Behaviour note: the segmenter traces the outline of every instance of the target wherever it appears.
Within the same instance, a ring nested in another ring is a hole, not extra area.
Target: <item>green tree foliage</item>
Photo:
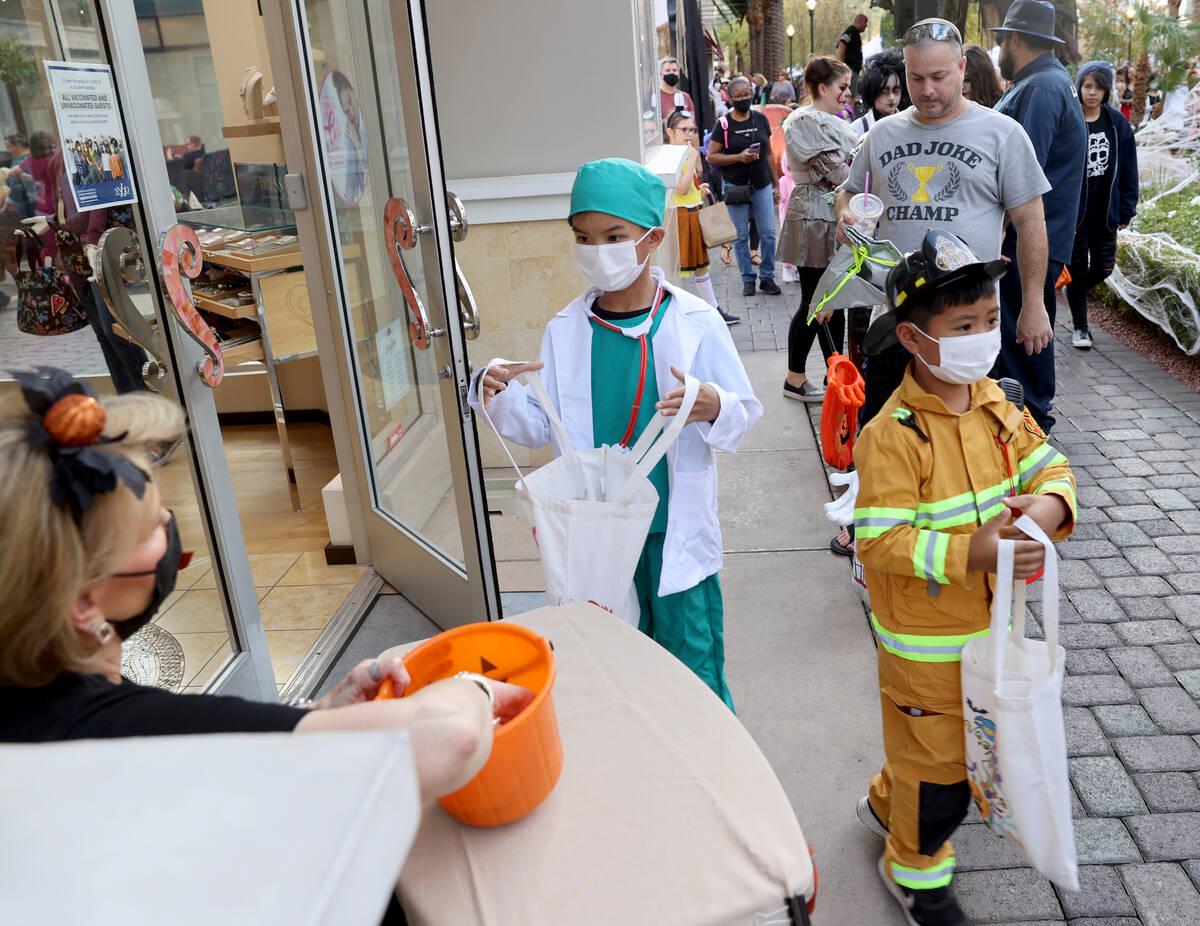
[[[1124,62],[1131,45],[1135,62],[1142,55],[1148,56],[1151,68],[1156,71],[1158,88],[1165,94],[1183,85],[1189,71],[1191,58],[1200,52],[1200,22],[1177,19],[1144,6],[1134,6],[1136,14],[1131,24],[1123,13],[1130,5],[1128,0],[1091,0],[1080,9],[1080,31],[1087,56],[1117,63]]]
[[[7,33],[0,33],[0,82],[12,88],[17,88],[36,81],[39,73],[36,61],[31,53],[15,35]]]

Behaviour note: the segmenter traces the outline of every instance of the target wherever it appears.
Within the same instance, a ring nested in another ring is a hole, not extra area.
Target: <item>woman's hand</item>
[[[773,189],[773,200],[776,205],[780,204],[781,198],[781,191],[779,186],[775,185]]]
[[[531,703],[535,695],[532,690],[513,684],[491,680],[495,700],[493,713],[495,718],[499,720],[501,724],[506,723],[514,718]]]
[[[525,372],[541,370],[545,365],[540,361],[536,362],[495,365],[487,369],[482,377],[479,385],[482,396],[483,408],[487,408],[491,399],[498,393],[505,390],[509,381]]]
[[[707,183],[701,183],[697,186],[702,195],[707,196],[712,195],[710,185]]]
[[[374,660],[364,660],[354,667],[343,681],[313,705],[315,709],[325,709],[346,706],[373,700],[385,678],[391,678],[395,687],[396,697],[401,697],[410,681],[410,677],[403,664],[401,649],[397,647],[387,650]]]
[[[735,156],[743,163],[752,163],[760,158],[758,152],[752,151],[750,149],[746,149],[736,155]]]
[[[721,405],[719,395],[713,387],[707,383],[701,383],[696,400],[685,424],[701,421],[715,421],[720,412]],[[679,380],[681,385],[667,393],[655,406],[664,417],[673,417],[680,409],[685,391],[684,381],[686,376],[676,366],[671,366],[671,372]]]
[[[834,310],[830,309],[820,311],[816,314],[815,319],[816,323],[824,325],[832,318]]]

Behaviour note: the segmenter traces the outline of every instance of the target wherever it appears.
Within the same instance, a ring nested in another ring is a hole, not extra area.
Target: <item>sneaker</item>
[[[806,380],[799,388],[785,381],[782,392],[785,397],[808,403],[818,403],[823,402],[824,392],[813,385],[811,381]]]
[[[858,817],[865,827],[878,837],[885,838],[888,834],[888,829],[878,818],[869,802],[869,798],[865,795],[858,801],[856,809]]]
[[[717,311],[728,326],[731,326],[740,323],[740,317],[729,314],[718,307]]]
[[[743,283],[743,296],[751,296],[755,295],[755,285],[754,281],[749,281]]]
[[[970,926],[969,922],[951,895],[948,887],[943,887],[925,890],[911,890],[896,883],[888,873],[882,856],[878,865],[879,874],[889,892],[899,904],[909,926]]]
[[[782,294],[782,290],[773,279],[762,279],[759,283],[759,290],[770,295],[778,295]]]
[[[1093,345],[1093,341],[1089,331],[1085,329],[1076,329],[1073,335],[1072,344],[1075,348],[1082,349],[1090,349]]]

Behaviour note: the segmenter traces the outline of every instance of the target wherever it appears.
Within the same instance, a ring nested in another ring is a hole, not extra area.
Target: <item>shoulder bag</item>
[[[18,289],[17,326],[22,333],[39,336],[52,336],[71,333],[87,326],[88,320],[79,303],[76,293],[63,273],[51,267],[41,267],[39,261],[42,249],[40,239],[28,231],[20,234],[25,241],[24,250],[28,269],[19,269],[14,278]]]

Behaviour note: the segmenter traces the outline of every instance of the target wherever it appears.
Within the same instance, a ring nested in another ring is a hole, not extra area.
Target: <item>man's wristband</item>
[[[489,701],[489,709],[494,712],[495,702],[495,695],[491,680],[484,676],[479,674],[466,671],[460,671],[453,677],[457,679],[467,679],[476,683],[485,694]]]

